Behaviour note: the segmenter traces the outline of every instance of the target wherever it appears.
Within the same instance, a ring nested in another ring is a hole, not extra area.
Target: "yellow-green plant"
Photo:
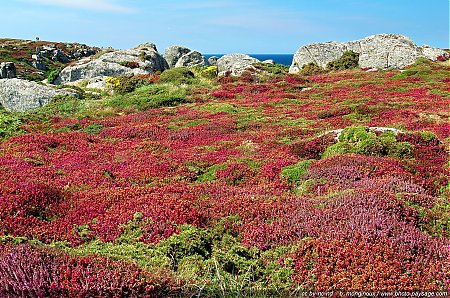
[[[115,89],[120,87],[120,80],[118,78],[114,77],[106,77],[106,79],[105,80],[108,87],[114,90]]]
[[[217,77],[218,75],[218,70],[217,66],[209,66],[205,68],[204,68],[199,71],[199,76],[208,79],[212,79]]]

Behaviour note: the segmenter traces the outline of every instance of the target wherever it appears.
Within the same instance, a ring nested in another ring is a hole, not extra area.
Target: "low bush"
[[[60,72],[60,70],[58,69],[54,70],[53,70],[48,74],[47,81],[49,84],[53,84],[58,77]]]
[[[217,77],[218,75],[218,70],[217,66],[207,66],[209,67],[202,68],[198,73],[200,77],[208,79],[213,79]]]
[[[195,78],[194,73],[187,68],[185,67],[175,67],[177,68],[168,69],[161,73],[159,80],[159,82],[163,83],[184,84],[189,84],[193,82],[194,76]]]
[[[106,105],[122,109],[129,108],[139,111],[154,108],[166,106],[173,106],[187,102],[186,95],[187,97],[187,90],[185,89],[159,85],[146,85],[148,86],[143,86],[128,94],[119,94],[113,97]]]
[[[359,54],[350,50],[343,53],[343,55],[338,59],[328,63],[326,68],[330,70],[341,70],[357,68],[359,65]]]
[[[28,116],[32,118],[48,119],[52,117],[59,116],[59,117],[64,116],[73,116],[84,111],[85,106],[83,101],[74,97],[66,95],[58,95],[51,100],[49,104],[35,111],[29,112]]]
[[[378,136],[376,133],[363,126],[352,126],[344,129],[339,137],[339,142],[328,147],[323,154],[323,157],[331,156],[348,153],[355,153],[369,155],[384,156],[388,156],[400,158],[410,157],[415,146],[408,142],[398,142],[393,131],[387,131]]]
[[[315,159],[311,159],[309,160],[305,160],[298,163],[294,165],[287,166],[282,168],[281,173],[281,177],[286,178],[287,178],[288,182],[292,183],[300,181],[305,175],[307,172],[309,167],[314,160]]]
[[[287,74],[289,70],[289,67],[281,64],[272,64],[260,62],[259,63],[255,63],[254,65],[257,69],[261,70],[270,74],[276,75],[281,74]]]
[[[109,87],[115,92],[119,94],[124,94],[132,92],[137,88],[142,85],[146,83],[145,79],[142,78],[137,76],[131,75],[120,75],[122,76],[114,77],[110,77],[106,78],[106,82]]]
[[[5,138],[21,132],[20,127],[22,124],[22,120],[20,116],[16,114],[6,112],[5,110],[0,107],[0,139]]]
[[[427,80],[434,76],[438,77],[436,76],[438,75],[434,75],[433,68],[436,64],[434,62],[424,57],[420,57],[416,59],[415,63],[411,65],[402,71],[396,74],[393,78],[394,79],[405,79],[411,77],[417,78],[428,79]]]
[[[315,75],[320,74],[325,72],[325,70],[315,62],[310,62],[310,63],[303,65],[301,72],[302,75]]]

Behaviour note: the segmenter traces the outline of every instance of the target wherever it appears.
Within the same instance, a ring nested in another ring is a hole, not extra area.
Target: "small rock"
[[[37,69],[40,70],[44,71],[47,70],[47,67],[45,63],[41,60],[33,60],[31,63],[32,66]]]
[[[0,63],[0,79],[9,79],[16,78],[16,68],[14,63],[12,62],[2,62],[4,63]]]

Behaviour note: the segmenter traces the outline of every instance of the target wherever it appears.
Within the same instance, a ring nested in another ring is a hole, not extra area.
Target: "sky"
[[[173,0],[152,1],[147,0],[1,0],[2,16],[2,25],[0,29],[0,38],[34,39],[38,37],[42,40],[58,42],[77,42],[95,46],[122,49],[130,48],[145,42],[154,42],[161,53],[170,45],[182,45],[205,54],[246,53],[294,53],[299,47],[313,42],[344,41],[357,40],[377,33],[393,33],[406,35],[419,45],[425,44],[436,47],[449,48],[450,12],[450,0],[226,0],[193,0],[189,1]]]

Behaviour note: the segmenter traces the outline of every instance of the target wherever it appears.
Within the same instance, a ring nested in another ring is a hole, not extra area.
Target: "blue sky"
[[[300,46],[315,42],[356,40],[376,33],[399,33],[404,34],[420,45],[424,44],[449,49],[449,6],[450,0],[274,0],[193,0],[189,1],[173,0],[157,1],[143,0],[7,0],[2,3],[2,24],[0,37],[27,39],[34,39],[37,35],[43,40],[87,43],[91,45],[119,48],[130,48],[138,44],[149,41],[156,44],[160,52],[170,45],[178,44],[206,53],[294,53]]]

